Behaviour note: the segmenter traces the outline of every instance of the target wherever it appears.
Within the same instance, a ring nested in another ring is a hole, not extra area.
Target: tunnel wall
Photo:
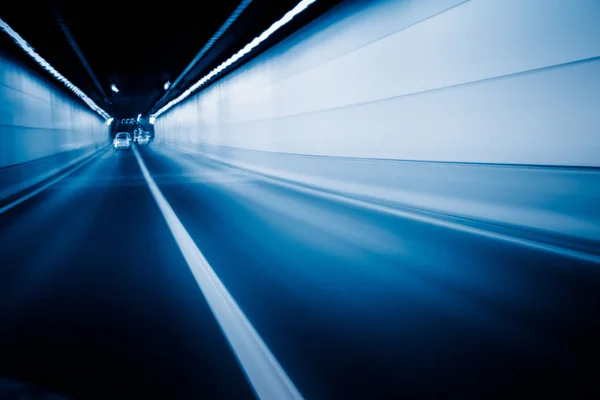
[[[108,128],[97,114],[57,90],[47,80],[51,77],[42,77],[21,66],[10,58],[0,55],[0,200],[49,177],[107,143],[108,137]]]
[[[548,2],[544,0],[405,0],[378,0],[346,2],[279,44],[156,120],[157,141],[267,175],[354,197],[435,211],[584,239],[600,240],[600,174],[596,168],[600,166],[600,40],[600,2],[593,0]]]
[[[596,105],[600,103],[600,26],[600,2],[593,0],[574,0],[549,3],[544,0],[428,0],[390,1],[369,1],[369,8],[355,2],[336,9],[158,120],[158,129],[166,140],[201,142],[215,145],[276,152],[322,155],[417,160],[528,164],[600,166],[600,116]]]

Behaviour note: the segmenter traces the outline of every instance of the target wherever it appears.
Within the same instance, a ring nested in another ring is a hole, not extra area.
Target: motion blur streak
[[[0,207],[0,214],[5,212],[27,200],[37,195],[84,166],[88,163],[94,159],[88,155],[80,159],[76,160],[72,163],[75,167],[68,169],[64,172],[55,176],[49,180],[33,190]],[[99,155],[99,152],[94,155]]]
[[[134,146],[133,150],[143,175],[157,204],[166,220],[173,235],[207,300],[210,305],[211,309],[218,321],[259,398],[263,400],[298,400],[302,397],[238,306],[212,269],[178,218],[149,173],[138,151]]]
[[[410,396],[515,394],[527,389],[545,393],[567,385],[581,391],[599,375],[594,362],[600,355],[597,341],[599,264],[392,214],[294,190],[208,159],[156,145],[138,149],[147,169],[141,169],[133,151],[109,151],[37,195],[0,215],[0,286],[0,344],[3,353],[0,371],[31,381],[48,384],[80,398],[93,387],[106,398],[115,393],[158,395],[164,398],[213,397],[252,398],[242,368],[261,399],[271,376],[286,387],[281,370],[269,361],[267,346],[306,399],[359,399]],[[240,306],[258,334],[246,325],[219,280]],[[156,206],[157,186],[174,214]],[[271,373],[258,380],[255,376],[263,362]],[[231,343],[227,345],[213,313]],[[111,370],[99,371],[96,366],[109,364]],[[421,377],[428,377],[435,385],[423,384]],[[143,386],[149,379],[158,386]]]
[[[600,263],[600,255],[568,248],[554,243],[546,243],[539,241],[539,237],[535,238],[519,237],[513,229],[510,233],[497,232],[478,226],[472,226],[459,219],[455,220],[446,215],[444,219],[439,213],[423,213],[424,210],[407,207],[399,207],[399,204],[387,204],[367,199],[359,192],[337,192],[332,188],[336,185],[332,184],[328,187],[316,187],[312,185],[303,185],[296,176],[296,180],[282,179],[275,174],[263,173],[250,168],[237,168],[241,171],[255,175],[261,179],[292,190],[323,198],[329,201],[341,202],[350,205],[392,215],[393,216],[412,219],[418,221],[436,225],[518,244],[541,249],[545,251],[552,252],[597,263]],[[194,155],[201,155],[207,159],[236,169],[235,164],[224,162],[218,158],[212,157],[183,148],[172,147],[179,151]]]
[[[156,11],[142,7],[129,27],[107,6],[82,15],[65,2],[62,12],[94,71],[112,99],[110,124],[43,72],[29,69],[38,66],[7,36],[13,52],[0,58],[0,396],[9,386],[39,387],[72,399],[232,399],[287,400],[487,399],[578,398],[600,398],[600,39],[600,1],[596,0],[323,0],[315,1],[236,64],[222,61],[281,19],[298,0],[254,0],[164,101],[176,100],[187,85],[218,70],[188,97],[149,121],[151,93],[164,96],[163,85],[191,60],[175,59],[179,53],[197,54],[240,1],[213,1],[211,12],[168,16],[152,26]],[[56,42],[39,40],[51,33],[28,24],[35,15],[8,11],[5,17],[66,75],[69,59]],[[120,131],[138,138],[131,149],[105,147]],[[184,46],[184,38],[203,27],[203,42]],[[135,76],[146,74],[151,89],[135,88]],[[139,142],[147,128],[153,140]],[[123,28],[106,30],[107,21]]]
[[[184,100],[195,91],[211,79],[249,53],[262,42],[288,22],[295,16],[303,11],[317,0],[301,0],[296,6],[284,15],[281,19],[277,21],[266,30],[236,53],[222,63],[176,98],[157,111],[152,117],[157,117]]]
[[[92,109],[100,115],[107,121],[111,116],[101,108],[90,98],[61,74],[43,58],[33,50],[33,48],[16,32],[4,21],[0,17],[0,28],[13,38],[13,40],[37,62],[41,66],[53,75],[57,79],[72,91],[86,103]]]

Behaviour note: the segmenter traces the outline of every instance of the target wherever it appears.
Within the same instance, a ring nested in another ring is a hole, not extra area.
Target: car
[[[122,149],[129,149],[131,148],[131,144],[132,142],[130,134],[126,132],[119,132],[121,133],[117,133],[113,141],[113,146],[115,150]]]
[[[139,136],[137,140],[138,145],[145,145],[149,144],[150,140],[150,139],[149,135],[145,134],[143,134]]]
[[[139,138],[141,137],[142,133],[141,129],[137,129],[135,130],[134,131],[133,142],[136,143],[138,143]]]

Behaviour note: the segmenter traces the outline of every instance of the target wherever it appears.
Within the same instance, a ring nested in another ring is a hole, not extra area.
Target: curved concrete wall
[[[600,166],[600,23],[600,3],[596,0],[564,0],[553,2],[542,0],[375,0],[368,2],[346,2],[241,68],[157,119],[157,139],[173,143],[206,143],[213,152],[221,146],[284,153],[388,159],[580,166]]]
[[[84,105],[77,102],[58,92],[45,82],[45,78],[39,77],[24,69],[11,60],[0,55],[0,168],[24,163],[65,152],[93,148],[108,142],[108,128],[100,117]]]

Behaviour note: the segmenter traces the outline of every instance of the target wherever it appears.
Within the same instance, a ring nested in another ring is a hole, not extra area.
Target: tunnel
[[[212,399],[305,400],[599,398],[600,390],[600,1],[594,0],[239,0],[135,6],[111,0],[84,6],[72,2],[47,0],[40,2],[1,2],[0,16],[0,399]]]

